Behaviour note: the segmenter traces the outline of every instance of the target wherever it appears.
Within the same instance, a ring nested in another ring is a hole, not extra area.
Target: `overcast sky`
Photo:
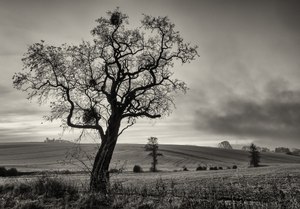
[[[138,25],[143,13],[155,16],[168,16],[175,24],[185,41],[198,45],[200,57],[190,64],[174,66],[175,76],[186,82],[191,90],[185,95],[179,95],[176,100],[177,108],[170,117],[154,121],[140,119],[137,124],[120,137],[119,143],[145,143],[149,136],[158,136],[160,143],[192,144],[207,146],[214,146],[222,140],[227,140],[234,144],[248,144],[252,142],[273,148],[277,146],[300,147],[300,7],[300,0],[268,1],[212,0],[159,0],[155,1],[139,0],[111,0],[107,1],[75,0],[0,0],[0,93],[1,97],[0,108],[0,142],[17,141],[41,141],[48,137],[60,138],[62,131],[58,123],[51,123],[43,121],[43,116],[47,114],[47,106],[37,106],[34,101],[30,102],[26,99],[26,93],[12,89],[12,75],[22,69],[22,55],[30,44],[43,40],[56,46],[63,43],[74,44],[91,39],[90,31],[95,25],[95,19],[106,15],[106,11],[113,10],[119,5],[120,10],[128,14],[130,24],[134,26]],[[66,131],[62,138],[71,139],[76,138],[77,132]]]

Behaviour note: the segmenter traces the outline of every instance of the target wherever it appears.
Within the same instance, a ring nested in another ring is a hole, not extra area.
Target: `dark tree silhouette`
[[[223,141],[219,143],[218,146],[219,148],[228,149],[233,149],[231,145],[228,141]]]
[[[150,151],[149,155],[152,156],[152,161],[150,170],[153,172],[157,172],[158,156],[162,156],[162,154],[158,152],[158,147],[159,149],[158,143],[158,139],[155,137],[150,137],[149,139],[148,137],[148,142],[145,146],[145,150],[148,151]]]
[[[250,152],[249,150],[250,154],[250,166],[257,167],[259,166],[260,158],[260,153],[257,148],[255,144],[252,143],[250,146]]]
[[[184,42],[179,33],[167,17],[155,17],[144,15],[141,21],[141,27],[134,29],[128,27],[128,16],[117,9],[112,12],[108,12],[108,18],[101,17],[95,21],[99,24],[91,32],[94,38],[92,43],[84,41],[78,46],[64,44],[58,47],[48,45],[43,41],[31,45],[22,60],[24,64],[23,71],[14,75],[13,80],[14,87],[27,92],[29,99],[36,98],[39,103],[50,101],[51,115],[47,118],[51,121],[60,118],[64,126],[74,128],[97,131],[101,145],[96,155],[93,166],[90,183],[90,190],[107,193],[109,178],[108,169],[118,137],[126,129],[134,124],[137,118],[143,117],[153,119],[169,114],[173,106],[174,95],[178,92],[185,92],[187,88],[184,82],[173,78],[171,69],[175,61],[186,63],[198,56],[196,47]]]

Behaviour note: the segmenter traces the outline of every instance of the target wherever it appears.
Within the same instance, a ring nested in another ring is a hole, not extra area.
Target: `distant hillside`
[[[2,143],[0,146],[0,166],[15,167],[21,170],[62,170],[66,169],[75,170],[80,170],[79,166],[67,164],[62,164],[61,161],[65,160],[66,154],[76,148],[76,145],[71,143]],[[178,170],[185,166],[191,170],[196,168],[198,164],[210,166],[220,166],[224,167],[231,166],[235,164],[239,167],[244,167],[248,166],[248,152],[241,150],[232,150],[209,147],[178,145],[160,145],[160,150],[163,156],[159,157],[159,161],[158,168],[162,170]],[[115,151],[111,167],[119,167],[123,165],[129,170],[132,170],[133,165],[137,164],[142,166],[146,171],[150,167],[151,159],[144,150],[144,145],[136,144],[118,144]],[[276,153],[261,153],[261,164],[266,165],[275,164],[300,163],[300,157]],[[95,153],[96,149],[96,144],[83,144],[79,146],[82,150],[82,156],[85,156],[84,152],[89,153]],[[85,163],[90,164],[87,159]]]

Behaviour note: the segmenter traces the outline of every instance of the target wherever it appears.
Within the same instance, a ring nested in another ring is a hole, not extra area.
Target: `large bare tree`
[[[65,44],[59,47],[48,45],[43,41],[31,45],[22,60],[24,64],[24,70],[14,75],[13,80],[14,87],[27,92],[30,99],[36,98],[39,103],[50,103],[51,112],[49,120],[61,119],[64,125],[73,128],[94,130],[98,133],[101,145],[96,155],[93,166],[89,188],[93,191],[107,192],[109,180],[109,166],[118,137],[124,130],[135,123],[137,118],[158,118],[171,112],[174,96],[178,92],[185,92],[187,88],[185,83],[172,77],[171,69],[176,60],[182,63],[186,63],[192,60],[197,56],[197,47],[184,42],[179,33],[167,17],[155,17],[144,15],[141,21],[141,26],[135,29],[130,28],[128,22],[128,16],[117,9],[109,13],[107,18],[100,18],[95,21],[99,24],[91,31],[94,38],[92,42],[83,41],[80,45],[76,46]]]

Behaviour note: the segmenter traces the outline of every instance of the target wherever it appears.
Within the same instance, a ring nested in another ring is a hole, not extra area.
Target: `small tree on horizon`
[[[13,78],[13,84],[16,89],[28,92],[28,99],[35,98],[38,103],[45,103],[50,105],[50,115],[46,118],[50,121],[61,120],[63,127],[92,131],[96,133],[101,143],[94,159],[90,180],[90,190],[107,194],[109,183],[109,167],[118,138],[126,129],[134,124],[138,118],[145,118],[154,119],[169,115],[172,109],[175,95],[180,92],[186,93],[187,87],[184,82],[174,78],[172,70],[175,62],[188,63],[197,57],[197,47],[184,42],[182,37],[168,17],[153,17],[149,15],[144,15],[140,23],[140,27],[134,28],[128,26],[128,16],[117,9],[107,13],[109,17],[102,17],[96,20],[97,24],[91,31],[93,42],[82,41],[80,45],[70,45],[64,44],[58,47],[46,44],[44,40],[29,47],[22,60],[24,65],[22,72],[16,73]]]
[[[219,148],[228,149],[233,149],[231,145],[228,141],[223,141],[219,143],[218,146]]]
[[[250,146],[250,152],[249,150],[250,156],[249,155],[250,159],[250,166],[257,167],[259,166],[260,160],[260,153],[257,148],[257,147],[253,142]]]
[[[148,142],[145,146],[145,150],[148,151],[150,151],[149,155],[152,156],[152,161],[150,171],[155,172],[157,172],[158,156],[162,156],[162,154],[158,152],[159,147],[158,144],[158,139],[155,137],[150,137],[149,139],[148,137]]]

